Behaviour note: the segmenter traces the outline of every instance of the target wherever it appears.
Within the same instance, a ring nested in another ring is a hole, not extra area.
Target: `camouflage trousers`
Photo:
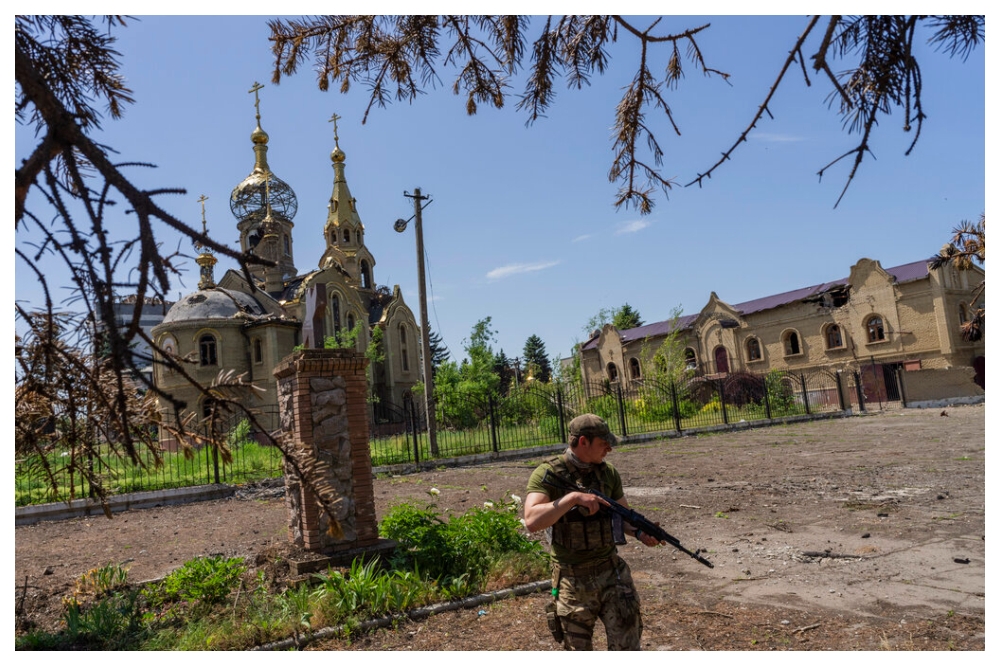
[[[555,609],[562,631],[562,643],[565,650],[593,650],[592,637],[597,619],[601,620],[605,628],[609,650],[640,650],[642,627],[639,600],[628,565],[616,555],[608,560],[595,564],[576,566],[553,564],[553,589],[558,590],[555,600]]]

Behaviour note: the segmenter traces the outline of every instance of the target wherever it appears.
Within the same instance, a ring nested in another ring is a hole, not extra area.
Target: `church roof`
[[[239,315],[264,316],[268,311],[251,295],[239,291],[215,287],[198,291],[183,297],[174,304],[164,318],[162,324],[167,324],[193,320],[214,319],[229,319]]]

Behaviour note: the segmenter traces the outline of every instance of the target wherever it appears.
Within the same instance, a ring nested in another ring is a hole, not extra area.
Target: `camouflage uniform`
[[[552,600],[547,611],[553,635],[568,650],[593,650],[592,637],[596,622],[599,617],[606,629],[609,650],[639,650],[642,628],[639,600],[628,565],[618,556],[612,532],[612,519],[606,511],[586,517],[580,511],[571,510],[550,528],[552,557]],[[528,492],[541,492],[553,500],[565,495],[565,491],[542,485],[541,481],[547,468],[585,487],[595,489],[617,501],[623,497],[621,479],[614,467],[607,463],[595,464],[588,470],[580,469],[564,454],[541,464],[532,475],[528,485]]]

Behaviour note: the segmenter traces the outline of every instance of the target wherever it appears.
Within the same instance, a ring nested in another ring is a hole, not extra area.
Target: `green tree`
[[[467,357],[459,364],[449,360],[441,364],[435,377],[435,398],[444,418],[442,425],[455,427],[474,425],[480,416],[476,413],[500,388],[500,377],[495,368],[496,358],[492,348],[497,333],[491,327],[491,317],[487,317],[475,323],[468,339],[463,341]]]
[[[622,331],[642,326],[643,322],[639,313],[626,302],[626,303],[614,312],[612,320],[613,325],[619,330]]]
[[[467,113],[473,116],[481,103],[502,109],[512,91],[511,78],[522,69],[529,72],[515,108],[527,113],[527,125],[543,117],[554,101],[556,80],[563,76],[570,88],[583,88],[595,74],[604,74],[615,48],[638,60],[631,81],[622,86],[623,94],[616,106],[609,180],[620,185],[614,205],[637,208],[643,215],[652,211],[655,190],[669,192],[675,181],[662,175],[664,151],[653,131],[657,118],[677,134],[681,132],[664,94],[679,87],[685,77],[685,61],[704,75],[729,81],[730,75],[709,64],[699,43],[710,23],[671,33],[656,31],[663,17],[643,17],[635,21],[613,14],[534,17],[504,15],[328,16],[269,21],[275,63],[273,82],[293,73],[313,54],[319,88],[326,91],[332,83],[344,93],[359,82],[370,92],[364,120],[373,106],[383,107],[392,99],[412,101],[441,80],[440,67],[457,69],[451,90],[464,94]],[[904,131],[915,129],[911,151],[920,135],[924,118],[921,71],[914,46],[922,38],[938,49],[965,58],[985,39],[985,16],[807,16],[802,34],[788,40],[787,56],[767,94],[743,130],[716,162],[687,183],[705,185],[715,170],[728,161],[765,116],[772,117],[772,101],[788,75],[799,71],[809,86],[808,67],[831,89],[827,104],[838,111],[848,132],[859,134],[858,144],[819,170],[820,175],[844,158],[854,158],[841,198],[870,150],[870,138],[879,121],[895,111],[900,113]],[[528,49],[529,32],[537,32]]]
[[[499,390],[502,395],[507,395],[511,386],[516,380],[518,369],[516,365],[516,359],[513,361],[506,356],[502,348],[495,358],[494,371],[499,376]]]
[[[536,380],[541,382],[548,383],[552,376],[552,366],[547,354],[544,343],[540,337],[533,334],[526,340],[523,351],[523,355],[525,363],[526,372]]]
[[[651,367],[647,367],[644,372],[644,377],[665,386],[674,385],[679,385],[693,372],[687,366],[685,351],[687,344],[679,324],[682,308],[678,306],[671,310],[669,331],[662,339],[654,351],[648,348],[649,343],[648,338],[643,344],[642,357],[652,359]]]
[[[627,303],[617,308],[603,308],[586,322],[584,330],[589,337],[594,331],[598,331],[611,322],[619,331],[627,330],[641,326],[643,322],[639,313]]]
[[[450,358],[450,352],[440,336],[436,331],[429,329],[429,333],[428,338],[431,355],[432,373],[435,377],[439,366]]]

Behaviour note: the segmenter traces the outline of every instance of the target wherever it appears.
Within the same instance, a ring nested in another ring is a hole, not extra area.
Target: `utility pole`
[[[421,195],[421,188],[415,188],[413,195],[405,191],[403,195],[414,200],[414,215],[416,240],[421,332],[422,366],[423,370],[425,406],[429,447],[432,455],[438,455],[438,448],[436,436],[436,414],[429,333],[425,282],[424,251],[422,228],[422,202],[430,198]],[[394,226],[395,230],[401,233],[405,230],[408,220],[398,219]]]

